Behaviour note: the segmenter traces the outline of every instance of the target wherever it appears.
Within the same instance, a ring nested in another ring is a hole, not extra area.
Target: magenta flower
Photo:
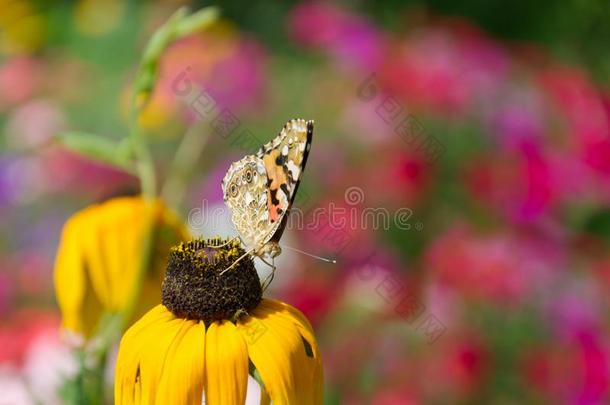
[[[407,37],[403,43],[396,58],[390,58],[384,66],[380,81],[403,98],[410,107],[429,109],[436,113],[452,115],[463,112],[477,104],[485,105],[491,97],[495,97],[507,77],[509,64],[501,47],[470,27],[456,29],[447,28],[425,29]]]
[[[356,69],[367,74],[380,68],[385,51],[385,41],[381,31],[372,24],[362,17],[351,14],[331,3],[315,2],[305,2],[293,9],[289,21],[288,28],[293,38],[300,44],[324,51],[333,56],[342,68]]]
[[[557,198],[557,193],[554,187],[556,185],[549,161],[541,149],[541,145],[534,142],[522,142],[518,150],[511,153],[490,153],[486,156],[479,157],[474,162],[469,164],[465,171],[465,180],[468,187],[475,197],[510,220],[519,223],[533,223],[542,219]]]
[[[44,74],[42,65],[37,59],[26,57],[14,57],[5,60],[0,69],[0,110],[4,110],[5,108],[25,101],[33,96],[39,89],[43,82]]]
[[[542,288],[552,280],[562,261],[559,248],[552,243],[523,235],[498,233],[480,234],[467,226],[457,225],[448,230],[434,241],[427,252],[426,261],[435,279],[455,290],[466,299],[485,300],[510,307],[521,304],[529,295]]]

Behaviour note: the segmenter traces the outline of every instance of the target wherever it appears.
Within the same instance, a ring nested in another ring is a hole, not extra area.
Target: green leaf
[[[263,380],[260,374],[256,368],[250,362],[250,369],[249,374],[257,381],[261,388],[261,390],[264,390],[265,389],[265,385]]]
[[[96,364],[87,364],[86,353],[81,349],[77,349],[73,352],[78,368],[74,374],[66,375],[62,376],[63,380],[58,390],[58,393],[62,399],[64,404],[68,405],[75,404],[102,405],[106,403],[105,398],[106,355],[104,355]]]
[[[129,172],[133,170],[131,162],[131,145],[128,139],[118,142],[109,139],[98,135],[79,132],[64,132],[55,137],[64,146],[82,155],[97,161],[120,168]]]
[[[215,7],[207,7],[196,12],[191,15],[179,20],[175,26],[175,37],[178,38],[188,35],[206,28],[216,21],[219,15],[219,9]]]
[[[599,210],[591,215],[586,221],[584,225],[584,231],[589,234],[596,236],[600,239],[610,243],[610,209],[605,208]]]
[[[144,95],[144,100],[138,100],[141,104],[145,104],[152,91],[156,82],[158,74],[158,67],[160,58],[165,49],[173,42],[183,37],[204,29],[213,23],[217,18],[219,14],[218,8],[214,7],[208,7],[188,16],[188,9],[184,7],[177,10],[153,35],[149,41],[144,51],[141,64],[135,82],[134,92],[136,96]]]

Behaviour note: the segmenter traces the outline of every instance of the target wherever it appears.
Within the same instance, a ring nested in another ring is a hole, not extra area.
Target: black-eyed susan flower
[[[90,206],[74,214],[64,225],[56,259],[54,277],[56,296],[62,315],[62,328],[70,333],[87,338],[93,334],[103,313],[121,313],[133,298],[134,288],[140,288],[136,298],[137,304],[133,310],[133,319],[137,319],[144,313],[158,303],[159,289],[163,281],[169,248],[180,241],[189,239],[187,228],[161,201],[148,201],[138,196],[116,198]],[[142,255],[148,241],[150,246],[148,258]],[[143,260],[147,260],[144,275],[140,272]]]
[[[261,404],[321,404],[323,395],[323,380],[321,358],[311,325],[298,310],[282,302],[262,298],[261,285],[251,258],[242,259],[236,267],[221,275],[219,274],[245,252],[236,242],[229,243],[216,239],[211,240],[196,240],[181,244],[171,250],[166,277],[163,286],[162,303],[151,310],[126,331],[121,341],[115,372],[115,404],[201,404],[204,397],[206,405],[222,405],[243,404],[245,400],[248,375],[255,377],[261,385]]]

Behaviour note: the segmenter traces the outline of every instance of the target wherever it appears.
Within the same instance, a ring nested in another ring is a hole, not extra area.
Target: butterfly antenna
[[[221,248],[226,246],[233,242],[234,240],[238,239],[242,240],[238,237],[235,237],[220,245],[208,245],[207,247],[213,248],[218,249],[216,248]]]
[[[236,266],[241,260],[254,251],[254,248],[246,252],[232,263],[229,267],[223,270],[219,275],[221,276],[226,272]]]
[[[290,250],[292,250],[305,255],[311,257],[321,260],[325,262],[336,264],[337,262],[335,259],[327,258],[315,255],[296,248],[284,245],[281,245],[282,248],[286,248]]]

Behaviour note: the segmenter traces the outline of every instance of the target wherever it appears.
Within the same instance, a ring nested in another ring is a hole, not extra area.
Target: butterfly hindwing
[[[263,236],[274,231],[275,225],[269,221],[269,216],[267,200],[267,175],[263,161],[256,156],[250,155],[231,165],[223,181],[222,185],[225,202],[231,210],[231,219],[236,229],[248,245],[257,246],[261,244]]]

